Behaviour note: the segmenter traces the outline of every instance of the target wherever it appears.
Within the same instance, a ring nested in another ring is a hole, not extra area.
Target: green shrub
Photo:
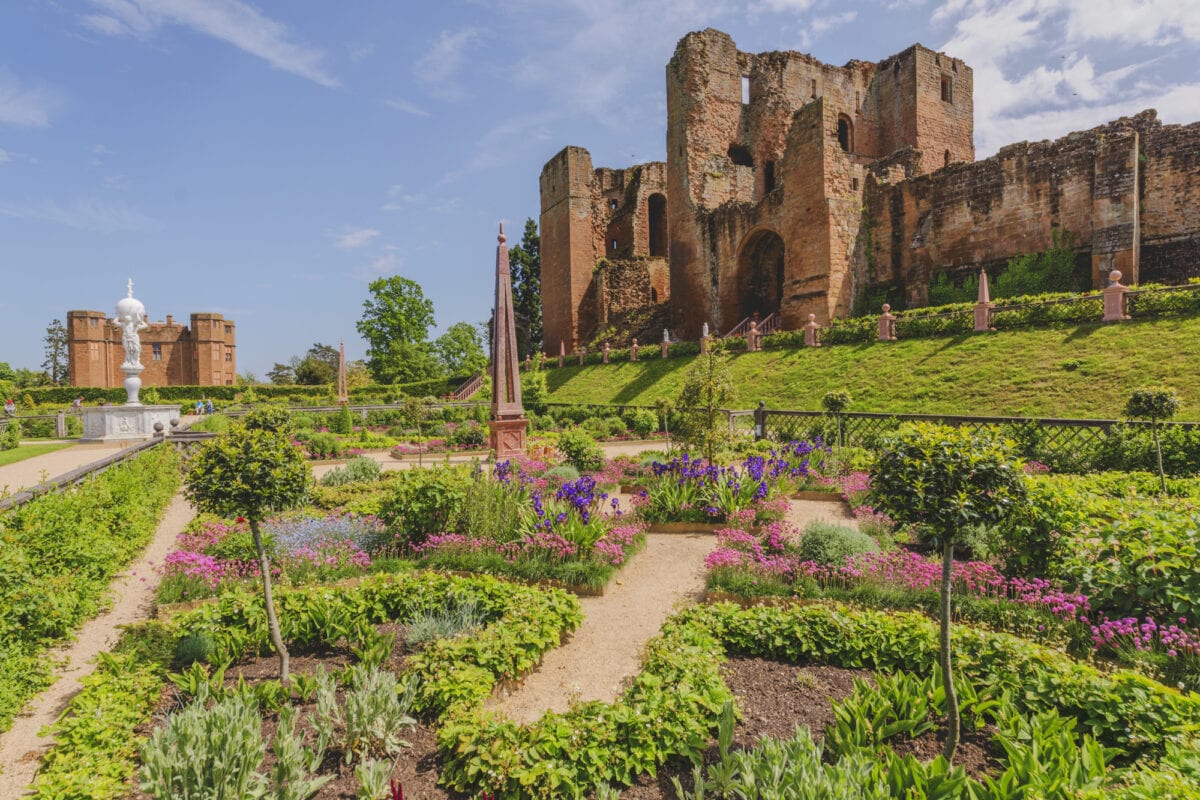
[[[355,760],[396,755],[407,743],[400,737],[405,728],[413,729],[416,721],[409,715],[416,693],[416,680],[410,676],[402,685],[393,672],[359,664],[346,669],[349,687],[340,698],[338,680],[319,671],[317,680],[314,724],[320,734],[343,754],[343,761],[348,764]]]
[[[614,437],[620,437],[627,434],[628,428],[625,422],[620,418],[616,416],[610,416],[603,419],[607,436]]]
[[[878,543],[868,535],[852,527],[817,521],[809,524],[799,542],[799,554],[802,560],[813,561],[823,565],[842,566],[848,556],[869,552],[875,552],[880,549]]]
[[[554,467],[546,471],[545,476],[549,479],[564,482],[575,480],[580,477],[580,472],[573,466],[569,464],[562,464]]]
[[[212,637],[203,634],[184,636],[179,639],[174,650],[173,663],[177,668],[187,667],[196,662],[210,663],[216,649],[216,644]]]
[[[1075,278],[1075,263],[1074,242],[1069,232],[1055,227],[1051,247],[1045,251],[1020,256],[1010,259],[994,283],[994,295],[998,298],[1009,298],[1053,292],[1070,292],[1078,289]]]
[[[486,446],[488,441],[487,429],[474,420],[470,420],[456,427],[450,435],[448,443],[454,446],[473,448],[481,448]]]
[[[638,437],[645,438],[656,432],[659,428],[659,421],[658,416],[653,410],[644,408],[635,410],[632,416],[632,420],[629,425]]]
[[[320,479],[320,485],[335,487],[353,483],[377,481],[381,474],[381,468],[378,462],[368,457],[362,456],[356,456],[346,462],[345,466],[332,469]]]
[[[389,530],[396,534],[400,545],[415,546],[423,543],[430,534],[455,530],[460,520],[472,478],[466,470],[458,467],[439,466],[434,468],[407,470],[392,483],[394,487],[381,506],[380,517]]]
[[[563,431],[556,446],[568,463],[580,472],[597,471],[603,468],[604,455],[602,450],[591,435],[587,431],[580,428],[573,428]]]
[[[311,457],[315,459],[327,459],[340,457],[344,450],[342,443],[335,434],[322,432],[313,434],[304,445]]]
[[[608,427],[604,419],[600,417],[589,417],[581,423],[581,428],[591,435],[594,438],[605,438],[608,434]]]
[[[259,712],[254,700],[241,695],[234,695],[207,707],[204,696],[167,718],[166,723],[153,731],[142,750],[142,768],[141,789],[157,800],[209,800],[217,798],[245,798],[266,790],[266,778],[256,772],[265,755]]]
[[[407,629],[406,644],[412,648],[421,649],[436,640],[452,638],[460,634],[479,630],[486,622],[486,616],[472,597],[460,602],[451,602],[441,608],[425,611],[409,622]]]
[[[467,489],[457,530],[474,537],[485,538],[500,542],[512,540],[518,536],[522,504],[509,486],[483,473],[472,480]]]
[[[336,434],[345,435],[349,435],[353,430],[353,416],[348,406],[343,404],[338,411],[330,416],[329,425],[330,431]]]
[[[0,451],[14,449],[20,445],[21,429],[20,423],[15,420],[10,420],[0,433]]]

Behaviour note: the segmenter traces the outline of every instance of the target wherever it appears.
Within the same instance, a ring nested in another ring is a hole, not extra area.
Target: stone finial
[[[974,331],[979,332],[991,331],[991,317],[993,305],[990,299],[987,272],[981,268],[980,272],[977,302],[974,308]]]
[[[580,347],[576,346],[576,352],[578,359],[578,365],[582,366],[584,362],[586,347]]]
[[[663,336],[662,341],[665,343],[669,343],[670,339],[669,338],[669,331],[666,327],[663,330]]]
[[[891,313],[891,305],[886,303],[882,307],[882,313],[878,320],[878,341],[896,341],[895,325],[896,316]]]
[[[639,346],[637,338],[633,338],[630,348],[630,360],[634,362],[638,361],[638,354]]]
[[[747,350],[750,352],[756,352],[760,349],[761,339],[761,335],[756,321],[752,320],[747,333]]]
[[[503,230],[503,222],[499,223],[498,243],[502,245],[506,243],[507,240]]]
[[[805,332],[804,336],[805,346],[812,347],[820,347],[819,336],[820,325],[816,321],[816,315],[811,312],[808,316],[808,322],[805,326]]]
[[[610,346],[607,341],[603,343],[602,354],[602,364],[609,364],[610,350]]]
[[[1109,273],[1110,285],[1102,290],[1103,306],[1103,321],[1107,322],[1129,320],[1130,316],[1126,313],[1126,294],[1129,288],[1121,284],[1122,272],[1114,269]]]
[[[566,352],[565,345],[565,341],[560,339],[560,347],[558,357],[558,367],[560,368],[564,366],[564,361]]]

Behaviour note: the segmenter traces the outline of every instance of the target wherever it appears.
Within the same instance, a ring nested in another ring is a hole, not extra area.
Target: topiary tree
[[[664,397],[659,397],[654,400],[654,406],[661,421],[664,434],[667,440],[667,449],[668,455],[671,451],[671,444],[669,424],[670,420],[670,415],[674,413],[675,409],[675,404],[670,398]]]
[[[846,390],[827,392],[822,399],[822,406],[826,412],[835,418],[836,428],[836,443],[839,447],[844,445],[844,439],[843,414],[849,406],[851,398]]]
[[[1165,476],[1159,430],[1160,423],[1173,417],[1179,409],[1179,399],[1171,390],[1164,387],[1143,387],[1134,391],[1130,396],[1125,407],[1125,415],[1131,419],[1150,420],[1156,453],[1161,491],[1166,492]]]
[[[940,591],[940,664],[946,699],[948,730],[944,750],[945,759],[952,760],[961,731],[958,704],[953,682],[951,656],[951,579],[955,540],[971,527],[996,525],[1025,501],[1025,485],[1010,442],[973,435],[969,430],[923,423],[905,426],[883,441],[870,475],[874,505],[900,522],[925,528],[941,542],[942,568]]]
[[[683,440],[691,447],[698,448],[710,463],[715,451],[728,440],[728,426],[722,416],[723,406],[733,397],[733,386],[726,358],[711,351],[706,354],[699,355],[688,371],[676,405],[683,413],[683,430],[679,432]]]
[[[191,462],[185,480],[185,493],[198,510],[228,517],[240,516],[248,521],[258,558],[270,639],[280,659],[280,681],[288,681],[288,652],[282,638],[273,602],[269,560],[264,548],[260,527],[262,520],[271,514],[295,507],[305,501],[312,476],[300,450],[293,446],[287,431],[254,426],[278,421],[278,417],[248,415],[245,422],[234,426],[202,446]]]
[[[406,423],[416,428],[418,436],[418,463],[423,466],[423,451],[425,446],[423,428],[430,415],[430,398],[414,397],[405,397],[401,409],[401,414]]]

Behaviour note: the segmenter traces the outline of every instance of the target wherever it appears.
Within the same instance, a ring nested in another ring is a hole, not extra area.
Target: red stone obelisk
[[[492,358],[491,366],[492,398],[489,444],[497,459],[505,459],[525,454],[527,421],[523,413],[518,365],[510,267],[505,235],[501,223],[496,254],[496,274]]]
[[[339,359],[337,377],[337,402],[340,404],[349,404],[347,372],[344,348],[344,340],[339,347]]]

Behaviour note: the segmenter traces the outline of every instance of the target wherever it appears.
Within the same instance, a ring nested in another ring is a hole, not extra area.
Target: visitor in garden
[[[8,398],[5,403],[5,412],[6,416],[13,416],[15,413],[15,402],[12,398]]]
[[[73,400],[72,405],[72,409],[77,413],[80,411],[83,400],[82,396],[79,396]]]
[[[198,416],[203,415],[204,411],[204,406],[202,400],[197,400],[195,404],[195,414]]]
[[[205,403],[205,413],[210,415],[214,413],[214,406],[212,400],[208,399]]]

